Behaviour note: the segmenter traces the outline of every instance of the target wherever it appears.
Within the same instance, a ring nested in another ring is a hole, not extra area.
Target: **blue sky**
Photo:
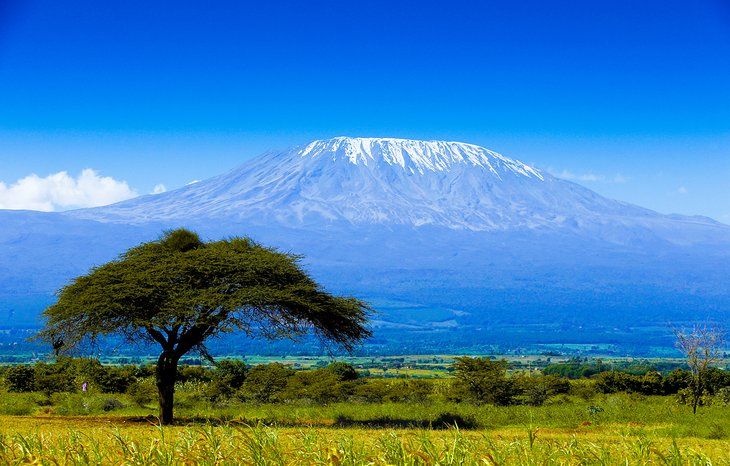
[[[730,4],[725,1],[594,1],[434,2],[262,1],[258,2],[26,1],[3,0],[0,9],[0,207],[4,197],[25,197],[31,191],[54,197],[85,189],[99,193],[98,199],[147,193],[163,184],[168,189],[224,172],[264,151],[340,135],[459,140],[479,144],[580,183],[605,195],[665,212],[708,215],[730,224]],[[50,208],[61,209],[89,203],[88,195],[54,203]],[[24,177],[25,189],[12,189]],[[65,170],[67,177],[46,178]]]

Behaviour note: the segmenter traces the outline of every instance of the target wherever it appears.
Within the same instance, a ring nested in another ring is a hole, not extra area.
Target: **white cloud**
[[[572,181],[595,182],[618,184],[625,183],[630,179],[620,174],[617,174],[613,176],[597,175],[592,173],[582,174],[577,174],[564,170],[561,172],[550,172],[556,177]]]
[[[51,211],[56,211],[87,207],[106,205],[135,197],[137,193],[131,189],[125,181],[119,181],[109,177],[100,176],[94,169],[84,169],[76,179],[64,171],[52,174],[42,178],[35,174],[30,175],[18,180],[9,186],[0,181],[0,209]]]
[[[165,185],[163,184],[158,184],[152,189],[154,190],[150,193],[154,195],[163,193],[167,191],[167,189]]]
[[[195,184],[200,182],[200,180],[196,179],[193,180],[186,184],[189,185]]]
[[[678,193],[681,194],[686,194],[688,193],[688,189],[684,186],[680,186],[677,190]]]

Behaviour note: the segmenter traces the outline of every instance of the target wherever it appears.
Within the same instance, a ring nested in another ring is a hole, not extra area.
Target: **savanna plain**
[[[442,370],[390,370],[364,369],[342,362],[294,370],[291,364],[271,363],[251,366],[241,361],[221,361],[215,367],[181,366],[176,389],[176,424],[162,427],[156,419],[157,402],[151,366],[107,366],[93,360],[71,359],[2,368],[2,395],[0,399],[0,464],[474,464],[497,465],[526,464],[730,464],[729,382],[722,370],[707,371],[696,414],[692,412],[691,373],[678,367],[663,373],[646,364],[617,364],[572,360],[526,371],[514,362],[493,358],[456,358]]]

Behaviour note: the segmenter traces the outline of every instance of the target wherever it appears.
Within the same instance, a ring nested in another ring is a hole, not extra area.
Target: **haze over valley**
[[[0,232],[0,295],[9,325],[35,325],[39,313],[61,286],[139,242],[155,239],[165,229],[187,227],[210,239],[246,234],[263,244],[304,255],[304,264],[330,291],[366,298],[375,308],[373,345],[380,351],[395,353],[447,347],[457,351],[475,351],[490,346],[548,348],[563,344],[579,344],[619,352],[636,351],[648,353],[671,349],[670,326],[697,320],[722,321],[730,303],[730,227],[706,217],[667,215],[598,195],[591,190],[485,148],[467,143],[397,139],[340,137],[312,142],[283,151],[266,153],[229,172],[164,193],[143,196],[108,206],[55,213],[0,211],[3,228]]]

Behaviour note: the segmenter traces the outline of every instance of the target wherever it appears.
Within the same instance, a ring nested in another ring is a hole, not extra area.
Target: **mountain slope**
[[[0,248],[13,252],[0,258],[0,313],[4,294],[16,298],[30,283],[35,293],[51,293],[62,283],[139,242],[154,239],[164,228],[189,227],[212,239],[233,235],[249,235],[265,244],[304,255],[307,268],[332,291],[369,299],[381,313],[376,317],[376,336],[395,331],[393,342],[404,341],[407,333],[413,341],[480,343],[492,339],[511,339],[516,342],[566,340],[652,343],[634,330],[701,318],[725,318],[730,301],[730,227],[702,217],[666,216],[643,208],[605,198],[589,190],[483,148],[465,143],[365,138],[335,138],[257,157],[231,172],[166,193],[142,197],[109,206],[57,214],[5,213],[7,228],[0,233]]]
[[[342,220],[354,223],[381,223],[419,225],[426,224],[477,230],[500,230],[517,227],[533,227],[558,224],[585,213],[610,214],[627,213],[642,215],[648,211],[605,199],[577,185],[557,179],[522,163],[471,144],[391,139],[336,138],[330,140],[318,141],[280,153],[270,153],[255,159],[227,174],[156,196],[146,196],[107,207],[80,212],[76,215],[99,219],[132,221],[197,216],[220,216],[244,218],[268,217],[290,225],[320,221]]]

